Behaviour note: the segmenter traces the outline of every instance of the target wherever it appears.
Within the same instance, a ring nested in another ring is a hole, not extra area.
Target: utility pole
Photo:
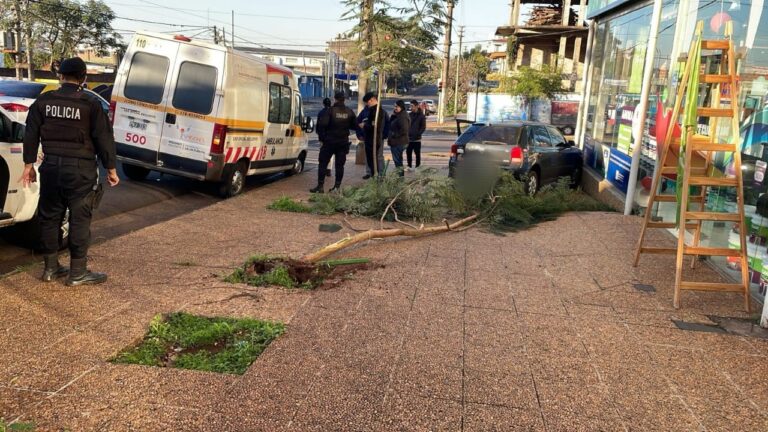
[[[464,26],[462,25],[459,30],[459,42],[457,59],[456,72],[455,86],[454,99],[454,116],[458,115],[459,99],[459,90],[460,68],[462,56],[462,44],[464,33]]]
[[[22,80],[23,76],[21,65],[22,54],[21,53],[21,30],[22,16],[21,11],[20,0],[15,0],[14,3],[15,18],[14,47],[15,52],[14,56],[15,62],[16,80]]]
[[[219,35],[217,26],[214,26],[213,29],[214,44],[217,45],[219,44]]]
[[[33,81],[35,76],[34,71],[33,57],[32,36],[31,26],[27,23],[31,22],[29,15],[30,1],[26,0],[25,4],[25,13],[26,17],[25,34],[26,49],[28,77],[29,81]]]
[[[444,56],[442,68],[441,79],[442,87],[439,98],[438,111],[438,123],[441,124],[445,121],[446,91],[446,87],[450,66],[450,52],[451,42],[452,20],[454,5],[454,0],[447,0],[447,16],[444,39]]]
[[[234,51],[235,45],[235,33],[234,14],[234,10],[232,10],[231,13],[231,34],[232,48]]]
[[[373,45],[373,24],[372,20],[374,5],[374,0],[363,0],[362,7],[361,22],[362,33],[361,31],[363,61],[361,61],[360,72],[358,75],[358,110],[362,110],[363,106],[363,96],[368,90],[368,79],[367,75],[368,63],[368,57],[371,53]]]

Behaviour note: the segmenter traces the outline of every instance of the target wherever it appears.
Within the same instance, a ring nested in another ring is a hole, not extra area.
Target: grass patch
[[[244,265],[225,278],[224,282],[235,283],[243,283],[253,286],[278,286],[290,289],[315,289],[325,285],[331,285],[346,280],[355,272],[373,267],[367,259],[353,259],[321,262],[316,264],[295,260],[265,255],[260,255],[249,258]]]
[[[222,373],[243,374],[252,363],[272,341],[284,332],[285,326],[280,323],[250,319],[212,318],[197,316],[181,312],[165,315],[156,315],[150,323],[148,332],[138,346],[125,350],[111,361],[115,363],[178,368]]]
[[[313,208],[303,203],[296,201],[289,197],[284,196],[279,198],[270,204],[267,208],[271,210],[282,211],[286,212],[299,213],[313,213]]]
[[[30,422],[19,422],[11,424],[7,424],[4,419],[0,419],[0,432],[35,432],[36,428],[35,424]]]

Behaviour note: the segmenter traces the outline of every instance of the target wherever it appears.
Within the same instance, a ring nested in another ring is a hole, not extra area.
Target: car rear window
[[[35,83],[4,80],[0,80],[0,96],[16,97],[23,98],[28,98],[32,99],[37,98],[46,86],[43,84]]]
[[[175,108],[182,110],[196,113],[206,115],[211,113],[215,96],[218,73],[217,69],[212,66],[190,62],[185,62],[181,64],[172,103]]]
[[[162,101],[170,60],[166,57],[142,52],[138,52],[133,56],[127,78],[124,94],[127,98],[135,100],[154,104],[158,104]]]
[[[473,124],[457,139],[456,144],[460,145],[464,145],[470,142],[474,142],[478,143],[484,141],[490,141],[503,142],[510,145],[516,143],[520,127],[514,126],[493,125],[493,126],[478,124]]]

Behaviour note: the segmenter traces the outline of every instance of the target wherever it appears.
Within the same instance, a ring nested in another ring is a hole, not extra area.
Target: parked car
[[[43,91],[46,87],[45,84],[33,82],[14,80],[0,80],[0,105],[5,110],[7,115],[14,121],[25,123],[27,112],[29,107]]]
[[[421,102],[423,111],[424,111],[426,115],[435,114],[436,112],[436,106],[434,101],[432,100],[427,99],[422,101]]]
[[[456,177],[471,178],[479,169],[483,172],[499,168],[513,173],[515,177],[525,182],[527,192],[533,196],[542,186],[556,182],[561,178],[568,177],[572,185],[579,185],[581,177],[583,164],[582,151],[574,146],[573,141],[566,141],[558,129],[553,126],[537,122],[514,121],[496,124],[474,123],[460,135],[451,148],[449,164],[449,176]]]

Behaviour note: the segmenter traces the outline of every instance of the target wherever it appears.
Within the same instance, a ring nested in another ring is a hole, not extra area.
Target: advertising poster
[[[468,118],[473,118],[477,112],[475,121],[486,122],[497,122],[513,120],[527,120],[529,116],[527,112],[523,98],[516,96],[501,94],[482,94],[468,93]]]
[[[636,45],[634,51],[629,82],[627,91],[630,93],[641,93],[643,73],[646,51],[646,46],[648,38],[648,27],[644,27],[640,29]]]
[[[626,106],[621,107],[619,121],[617,144],[618,150],[626,154],[630,154],[632,145],[633,135],[633,131],[632,124],[635,110],[635,106],[624,105]]]
[[[627,194],[631,165],[631,157],[615,149],[613,149],[610,153],[606,178],[613,184],[620,189],[623,193]]]

